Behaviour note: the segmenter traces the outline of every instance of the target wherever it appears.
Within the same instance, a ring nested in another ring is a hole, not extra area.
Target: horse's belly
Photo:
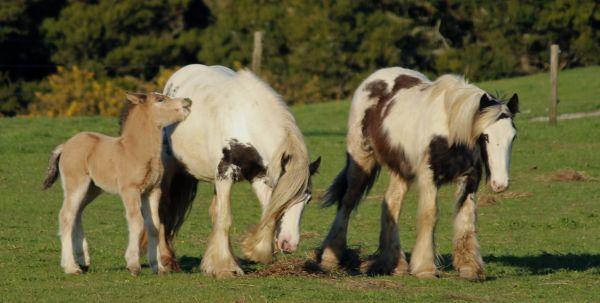
[[[216,166],[210,154],[210,145],[206,136],[202,131],[197,131],[197,129],[188,123],[182,123],[175,129],[171,136],[171,146],[174,156],[185,165],[188,171],[198,179],[204,181],[211,181],[214,179]]]

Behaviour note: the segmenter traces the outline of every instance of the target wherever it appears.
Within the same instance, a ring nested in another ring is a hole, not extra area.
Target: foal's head
[[[183,120],[189,115],[192,102],[187,98],[171,98],[165,95],[153,92],[151,93],[126,93],[127,100],[132,103],[133,108],[129,108],[122,118],[122,123],[126,122],[129,112],[135,109],[141,111],[156,125],[161,128]]]
[[[505,103],[494,99],[486,94],[484,94],[481,99],[480,108],[484,110],[489,106],[501,106],[501,112],[495,121],[485,128],[479,140],[482,151],[482,155],[488,174],[488,176],[491,180],[490,184],[493,191],[497,192],[501,192],[507,189],[509,184],[509,170],[512,145],[516,137],[516,129],[513,120],[518,111],[518,97],[515,93],[509,101]]]

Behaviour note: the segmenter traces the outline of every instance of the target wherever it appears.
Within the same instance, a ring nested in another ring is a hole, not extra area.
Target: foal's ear
[[[498,105],[497,101],[494,100],[489,98],[487,93],[484,93],[481,98],[480,101],[479,109],[480,111],[487,107],[495,105]]]
[[[310,163],[309,167],[309,171],[311,176],[318,172],[319,167],[321,162],[321,156],[319,156],[316,160],[311,163]]]
[[[517,94],[515,92],[512,97],[510,99],[507,104],[507,106],[509,110],[513,115],[513,116],[517,114],[519,111],[519,99]]]
[[[141,93],[137,93],[127,92],[126,95],[127,100],[133,103],[134,104],[141,104],[145,102],[147,98],[147,94]]]

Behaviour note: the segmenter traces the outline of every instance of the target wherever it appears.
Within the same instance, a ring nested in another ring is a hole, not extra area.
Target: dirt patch
[[[483,196],[479,199],[478,204],[479,207],[493,206],[499,202],[503,199],[518,199],[530,197],[533,195],[531,192],[517,192],[509,191],[505,192],[496,194],[491,194]]]
[[[587,181],[591,179],[591,178],[584,173],[582,172],[577,171],[573,169],[563,169],[553,172],[548,178],[548,180],[553,181],[563,182],[580,181]]]
[[[264,277],[267,276],[290,276],[309,277],[328,278],[337,279],[360,274],[360,265],[364,260],[360,259],[360,254],[359,249],[347,249],[344,253],[340,266],[340,268],[332,271],[326,271],[322,270],[317,261],[316,252],[304,258],[292,258],[285,260],[280,260],[263,268],[248,273],[248,276]]]
[[[328,277],[332,275],[321,270],[317,263],[312,260],[308,260],[299,258],[288,260],[280,260],[261,269],[248,274],[248,276],[265,277],[267,276],[272,277],[292,276],[301,277]]]
[[[562,114],[557,117],[557,120],[561,121],[562,120],[569,120],[582,118],[589,117],[593,117],[600,116],[600,110],[595,110],[597,111],[587,112],[582,112],[570,113]],[[539,116],[541,117],[534,117],[530,119],[530,121],[539,122],[545,122],[549,121],[549,118],[544,116]]]
[[[450,293],[445,295],[444,294],[444,298],[450,301],[456,301],[477,302],[488,302],[491,300],[485,297],[481,297],[469,295],[452,293]]]
[[[359,289],[364,291],[378,289],[396,290],[400,290],[404,288],[404,286],[402,283],[395,281],[382,279],[364,278],[345,278],[338,281],[337,282],[345,286],[349,289],[355,290]]]

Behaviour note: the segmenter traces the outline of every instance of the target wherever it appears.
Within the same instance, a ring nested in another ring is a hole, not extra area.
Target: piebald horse
[[[195,190],[196,180],[214,183],[215,193],[210,208],[213,227],[200,268],[206,274],[218,277],[225,277],[244,274],[231,251],[229,233],[232,220],[230,206],[230,190],[235,181],[248,180],[262,205],[262,217],[260,223],[243,241],[243,251],[246,257],[253,261],[267,263],[271,261],[275,246],[285,252],[293,252],[297,247],[300,235],[299,226],[303,209],[311,198],[311,175],[318,169],[320,158],[311,164],[305,143],[292,115],[280,96],[251,72],[245,70],[236,72],[222,66],[207,66],[196,64],[186,66],[177,71],[168,81],[164,89],[164,95],[189,98],[193,101],[190,116],[184,121],[166,130],[166,145],[179,164],[171,165],[173,172],[164,179],[165,194],[161,202],[161,218],[164,224],[163,231],[162,252],[167,264],[176,264],[172,244],[172,240],[192,202]]]
[[[437,193],[440,186],[451,181],[459,183],[454,222],[454,235],[453,264],[463,279],[480,280],[484,278],[484,266],[476,236],[476,193],[483,170],[487,173],[493,191],[500,192],[508,188],[511,147],[516,135],[513,119],[518,110],[518,98],[516,94],[507,102],[502,102],[483,90],[454,75],[443,75],[433,82],[421,73],[403,68],[395,67],[378,70],[361,83],[353,97],[348,124],[346,165],[328,189],[324,197],[326,205],[338,204],[337,214],[318,256],[318,260],[323,268],[328,269],[337,266],[341,261],[347,246],[347,229],[350,214],[374,183],[382,165],[390,170],[390,181],[382,205],[379,247],[374,259],[365,264],[367,271],[374,274],[405,274],[409,272],[418,277],[435,277],[439,274],[435,259],[434,233],[438,216]],[[417,219],[417,239],[410,258],[410,267],[401,248],[398,232],[398,221],[404,196],[413,181],[418,184],[419,200]]]

